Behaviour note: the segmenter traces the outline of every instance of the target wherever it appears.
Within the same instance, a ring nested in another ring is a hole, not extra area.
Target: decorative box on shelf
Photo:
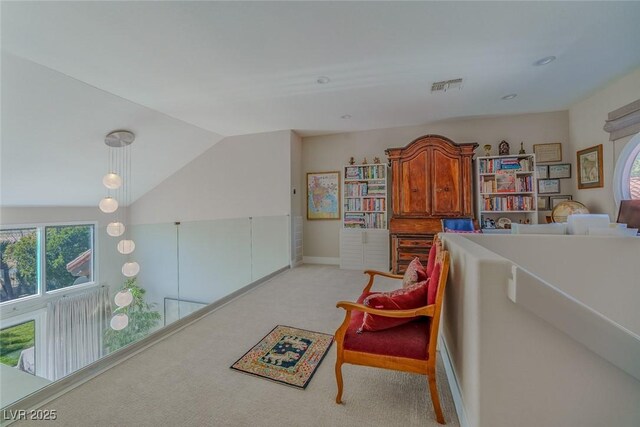
[[[537,223],[538,218],[537,209],[537,182],[535,174],[535,154],[519,154],[514,155],[479,157],[477,161],[478,209],[479,221],[484,232],[489,232],[509,229],[512,222],[523,223]]]

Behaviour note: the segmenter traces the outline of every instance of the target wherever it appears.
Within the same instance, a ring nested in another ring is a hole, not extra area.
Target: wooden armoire
[[[389,226],[391,241],[392,272],[401,274],[416,255],[422,260],[426,258],[435,234],[441,231],[441,218],[473,217],[473,181],[472,160],[477,143],[457,144],[448,138],[437,135],[425,135],[413,141],[403,148],[390,148],[385,151],[389,158],[391,169],[392,192],[391,197],[392,215]]]

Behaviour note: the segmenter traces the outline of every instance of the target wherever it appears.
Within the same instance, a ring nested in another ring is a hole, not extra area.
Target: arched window
[[[614,181],[613,179],[615,201],[619,206],[620,200],[636,199],[640,199],[640,134],[636,134],[627,144],[622,151],[617,161],[614,174]]]

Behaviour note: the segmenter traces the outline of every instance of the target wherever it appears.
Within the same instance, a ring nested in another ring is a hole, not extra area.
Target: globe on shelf
[[[138,263],[136,262],[127,262],[123,265],[122,270],[122,274],[127,277],[132,277],[136,276],[139,272],[140,271],[140,267]]]
[[[117,237],[122,235],[125,231],[125,225],[120,222],[112,222],[107,225],[106,230],[108,235],[113,237]]]
[[[122,178],[118,175],[112,172],[105,175],[104,176],[102,181],[105,187],[109,189],[118,189],[122,184]]]
[[[114,301],[117,306],[122,308],[127,306],[131,304],[133,300],[133,296],[130,290],[126,289],[117,293],[114,298]]]
[[[128,325],[129,319],[126,313],[119,313],[119,314],[115,314],[112,318],[110,322],[110,325],[112,329],[118,331],[123,329]]]
[[[115,212],[118,208],[118,204],[117,200],[111,197],[104,197],[99,203],[99,207],[102,212],[107,213],[111,213]]]
[[[118,252],[119,252],[126,255],[132,253],[135,249],[135,244],[133,240],[129,240],[123,239],[118,242],[117,247]]]

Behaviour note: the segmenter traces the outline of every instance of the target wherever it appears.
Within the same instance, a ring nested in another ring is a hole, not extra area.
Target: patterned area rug
[[[325,356],[333,341],[332,335],[304,330],[286,326],[278,325],[256,345],[230,367],[232,369],[303,389],[306,387]]]

